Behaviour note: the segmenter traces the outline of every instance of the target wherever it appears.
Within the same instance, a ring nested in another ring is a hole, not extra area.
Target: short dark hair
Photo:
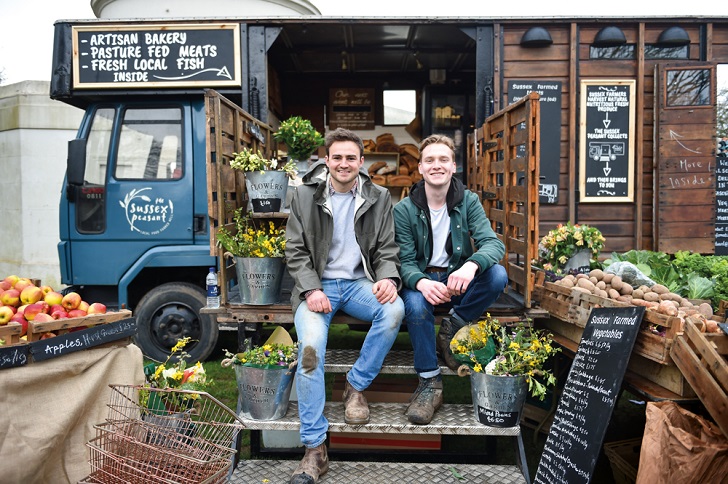
[[[364,152],[364,146],[361,137],[352,131],[340,127],[328,133],[325,138],[325,145],[326,155],[328,156],[331,145],[336,142],[347,141],[355,142],[360,150],[360,158]]]
[[[427,146],[434,144],[443,144],[447,146],[452,152],[454,161],[455,157],[455,148],[454,141],[449,137],[445,135],[439,134],[432,134],[423,140],[420,144],[419,149],[420,155]]]

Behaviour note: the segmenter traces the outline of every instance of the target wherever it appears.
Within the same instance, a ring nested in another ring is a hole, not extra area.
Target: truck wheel
[[[190,337],[191,341],[185,346],[184,351],[188,353],[190,362],[203,361],[211,354],[215,347],[218,337],[218,327],[211,315],[203,315],[198,311],[206,305],[206,294],[201,288],[187,283],[166,283],[151,290],[141,298],[133,314],[137,319],[138,329],[135,341],[145,356],[157,361],[165,361],[170,354],[172,348],[180,338]]]

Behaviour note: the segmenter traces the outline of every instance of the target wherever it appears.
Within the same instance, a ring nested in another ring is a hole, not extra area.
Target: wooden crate
[[[97,314],[76,318],[67,318],[44,322],[39,322],[29,321],[27,339],[30,342],[39,341],[43,334],[51,332],[60,335],[90,326],[105,324],[125,319],[130,318],[133,313],[129,310],[121,310],[114,312],[110,312],[103,314]]]
[[[720,428],[724,435],[728,436],[728,336],[720,333],[701,333],[691,321],[687,320],[684,333],[678,336],[671,350],[672,356],[677,366],[695,390],[697,395]]]
[[[5,346],[12,346],[25,343],[25,341],[21,340],[22,332],[22,325],[19,323],[11,322],[6,325],[0,326],[0,339],[5,341]]]
[[[607,443],[603,446],[604,453],[610,461],[615,484],[631,484],[636,482],[642,438],[637,438]]]
[[[562,320],[569,321],[570,306],[572,305],[572,294],[573,290],[551,282],[543,282],[542,286],[537,284],[534,288],[534,296],[542,308],[546,310],[552,315]]]

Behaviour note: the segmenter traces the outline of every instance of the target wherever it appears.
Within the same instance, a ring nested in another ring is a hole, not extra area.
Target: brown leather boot
[[[328,458],[326,445],[325,442],[318,446],[311,448],[306,448],[304,457],[291,477],[290,484],[315,484],[321,475],[325,474],[328,470]]]
[[[436,349],[446,366],[456,372],[460,364],[454,357],[450,348],[450,343],[455,333],[452,322],[449,318],[443,318],[436,339]]]
[[[360,425],[367,424],[370,419],[368,404],[365,396],[360,392],[353,388],[347,380],[345,385],[345,389],[343,395],[343,399],[345,410],[345,423],[352,425]]]
[[[410,400],[410,404],[405,411],[409,421],[415,424],[426,425],[430,423],[435,413],[443,404],[443,386],[441,374],[431,378],[424,378],[420,377],[418,387]]]

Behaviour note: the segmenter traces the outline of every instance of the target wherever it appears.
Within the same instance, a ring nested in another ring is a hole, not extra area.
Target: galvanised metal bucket
[[[295,369],[284,367],[268,369],[249,367],[241,365],[234,365],[237,380],[239,396],[239,405],[244,417],[257,420],[274,420],[282,418],[287,412]]]
[[[260,213],[279,212],[285,200],[288,187],[288,175],[282,171],[273,170],[269,171],[250,171],[245,173],[246,179],[246,187],[253,212]]]
[[[259,305],[275,304],[278,300],[285,269],[284,259],[280,257],[249,258],[235,257],[235,264],[238,281],[238,286],[241,298],[242,304]]]
[[[471,392],[476,420],[482,424],[494,427],[511,427],[519,424],[521,412],[527,396],[528,386],[524,376],[507,376],[489,375],[482,373],[471,372]]]

